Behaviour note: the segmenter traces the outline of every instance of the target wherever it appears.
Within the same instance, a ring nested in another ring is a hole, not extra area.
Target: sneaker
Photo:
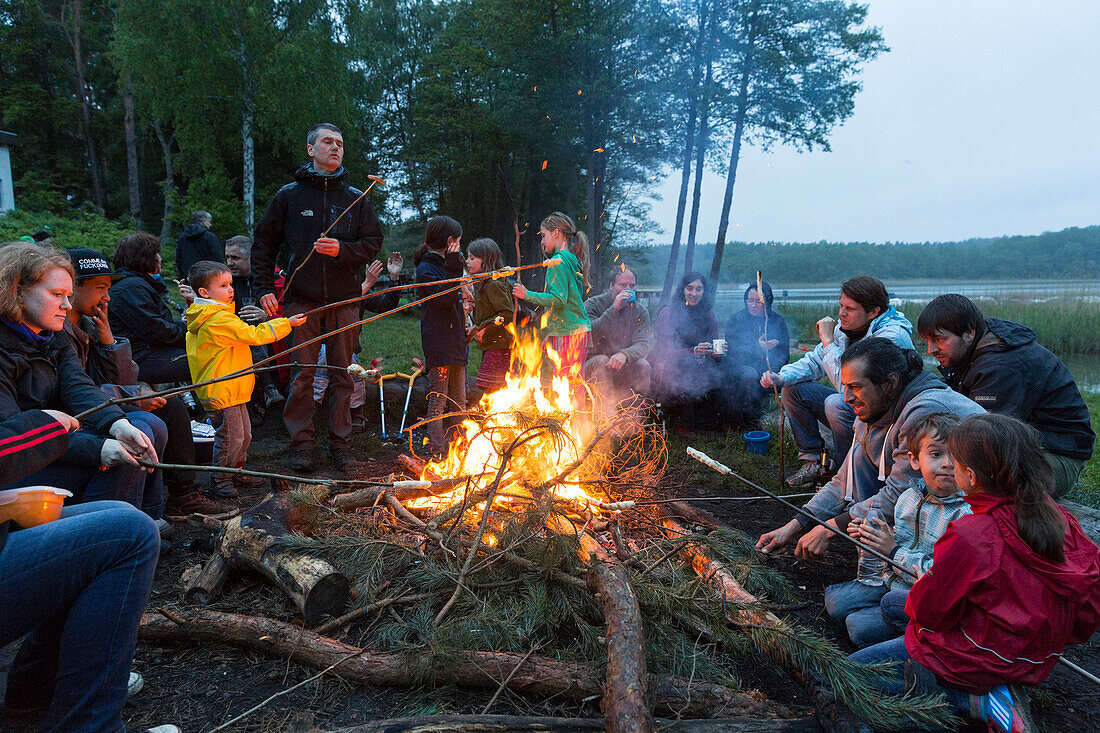
[[[144,685],[143,677],[138,673],[130,671],[127,688],[127,698],[131,697],[140,691]]]
[[[130,733],[181,733],[180,728],[177,726],[170,724],[166,724],[151,728],[131,730]]]
[[[165,506],[163,514],[164,518],[170,522],[184,522],[190,515],[197,514],[212,516],[228,513],[231,509],[197,491],[181,496],[169,496]]]
[[[273,385],[269,385],[263,390],[265,408],[269,410],[277,405],[285,402],[285,398]]]
[[[294,449],[289,460],[289,464],[292,469],[298,471],[311,471],[315,469],[317,461],[316,450],[311,446]]]
[[[1027,694],[1021,686],[1000,684],[982,697],[972,696],[972,700],[976,699],[977,704],[976,717],[987,722],[990,731],[997,733],[1031,733],[1036,730],[1030,714],[1030,706]]]
[[[232,480],[220,478],[216,481],[212,481],[209,491],[209,493],[215,500],[222,499],[239,499],[240,495]]]
[[[818,482],[821,475],[820,467],[820,463],[815,461],[806,461],[796,472],[786,478],[785,484],[791,488],[809,488],[814,486]]]

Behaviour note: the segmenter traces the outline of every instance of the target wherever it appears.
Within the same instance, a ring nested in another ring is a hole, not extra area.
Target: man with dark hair
[[[609,291],[586,300],[583,305],[591,323],[591,345],[584,368],[585,374],[603,393],[604,397],[616,402],[631,391],[644,396],[648,395],[651,384],[651,367],[647,358],[653,349],[655,337],[651,328],[649,311],[636,299],[636,272],[628,266],[622,265],[614,268]]]
[[[347,173],[343,166],[344,142],[341,131],[330,122],[313,125],[306,136],[306,148],[310,161],[296,170],[294,182],[277,191],[256,228],[251,261],[255,290],[267,315],[274,318],[279,308],[274,286],[275,261],[284,243],[289,254],[284,316],[289,316],[361,295],[362,268],[379,254],[384,236],[379,221],[366,197],[351,206],[362,192],[346,184]],[[283,412],[284,421],[291,436],[292,466],[297,470],[312,470],[316,462],[313,416],[316,407],[312,386],[315,369],[302,369],[295,372]],[[331,372],[329,448],[335,467],[346,472],[354,463],[350,451],[352,378],[342,368]],[[356,322],[360,306],[354,303],[316,313],[291,335],[292,343],[301,343]],[[338,367],[350,365],[359,330],[349,329],[323,340],[328,364]],[[295,352],[295,362],[317,363],[321,341]]]
[[[1054,497],[1061,497],[1076,484],[1086,463],[1092,455],[1095,441],[1088,408],[1067,367],[1057,356],[1036,341],[1035,331],[1021,324],[996,318],[986,318],[973,302],[961,295],[947,294],[933,299],[920,315],[917,326],[919,335],[928,342],[928,353],[938,361],[940,370],[949,385],[991,412],[1009,415],[1029,423],[1039,431],[1047,460],[1054,474]]]
[[[210,229],[212,222],[212,217],[210,213],[204,210],[193,211],[191,223],[186,226],[178,239],[175,258],[177,277],[186,278],[191,266],[196,262],[205,260],[220,262],[224,262],[224,253],[222,244],[218,237]]]
[[[781,387],[783,404],[803,466],[787,479],[788,486],[801,488],[812,486],[819,477],[826,447],[818,426],[819,421],[828,424],[833,434],[835,464],[843,461],[851,445],[855,415],[840,393],[840,360],[845,350],[865,337],[887,338],[902,349],[913,349],[910,324],[900,312],[890,306],[887,291],[882,282],[869,276],[856,276],[842,283],[839,301],[839,321],[829,317],[818,320],[816,327],[821,343],[802,359],[782,367],[778,372],[765,372],[760,381],[765,388]],[[832,387],[818,382],[824,377],[832,383]]]
[[[821,521],[843,531],[851,520],[865,518],[873,500],[884,516],[893,517],[896,499],[921,472],[909,462],[907,437],[911,425],[931,414],[950,413],[960,417],[983,412],[978,404],[951,389],[934,373],[924,371],[920,355],[914,349],[904,349],[884,338],[866,338],[852,345],[840,357],[841,382],[845,401],[855,413],[854,439],[838,473],[804,505],[804,509]],[[799,514],[782,527],[762,535],[756,545],[766,553],[786,546],[805,530],[809,530],[798,542],[795,554],[804,561],[823,557],[832,538],[832,532]]]

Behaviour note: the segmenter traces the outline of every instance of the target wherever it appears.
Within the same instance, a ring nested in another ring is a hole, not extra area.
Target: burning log
[[[208,598],[216,595],[218,566],[217,556],[221,556],[228,567],[249,569],[260,573],[282,589],[293,601],[307,624],[316,625],[324,615],[339,616],[346,604],[350,590],[349,580],[324,559],[279,548],[277,542],[289,532],[288,513],[291,509],[291,499],[285,494],[268,497],[250,510],[227,523],[219,550],[200,577],[208,576],[211,584]],[[189,588],[193,595],[207,593],[206,586]]]
[[[282,658],[322,670],[339,663],[332,673],[354,683],[378,686],[417,686],[430,677],[437,683],[475,689],[496,690],[510,670],[517,670],[505,687],[515,692],[540,698],[559,697],[579,702],[603,694],[603,682],[599,672],[585,665],[569,663],[535,655],[527,656],[514,653],[465,651],[441,657],[430,653],[383,652],[357,648],[287,623],[269,619],[208,611],[195,611],[166,617],[160,614],[145,614],[139,627],[139,638],[146,642],[160,644],[218,642]],[[658,675],[651,686],[657,709],[668,714],[696,717],[724,715],[780,716],[784,709],[770,703],[758,693],[737,692],[720,685]]]
[[[822,682],[804,670],[788,663],[786,656],[767,646],[762,646],[761,651],[778,664],[805,690],[812,700],[821,726],[831,733],[870,733],[871,727],[856,716],[835,698]],[[741,604],[756,604],[759,600],[744,588],[722,564],[709,557],[697,544],[685,543],[679,548],[679,554],[692,568],[724,601]],[[734,609],[728,615],[728,621],[750,629],[755,628],[784,629],[784,622],[771,612]],[[667,514],[660,522],[673,540],[691,533]],[[705,525],[720,526],[717,520],[701,510],[688,507],[694,518],[702,519]]]

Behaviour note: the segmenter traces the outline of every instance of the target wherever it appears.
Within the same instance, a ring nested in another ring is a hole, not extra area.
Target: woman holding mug
[[[659,313],[656,324],[657,344],[654,356],[658,398],[678,420],[673,425],[682,430],[717,429],[719,421],[716,406],[721,380],[719,361],[723,356],[715,351],[713,341],[718,337],[719,325],[713,310],[714,294],[713,286],[703,274],[693,271],[685,274],[673,294],[673,301]]]
[[[0,421],[27,410],[56,410],[72,415],[104,403],[106,397],[83,370],[69,336],[62,333],[73,290],[73,268],[68,256],[57,250],[23,242],[7,244],[0,249]],[[140,508],[143,504],[144,472],[137,459],[157,461],[158,451],[153,437],[162,442],[166,433],[162,422],[150,415],[140,429],[129,422],[120,408],[112,406],[88,415],[82,429],[70,435],[68,450],[58,459],[39,471],[10,483],[2,488],[44,484],[72,491],[78,502],[117,498]]]

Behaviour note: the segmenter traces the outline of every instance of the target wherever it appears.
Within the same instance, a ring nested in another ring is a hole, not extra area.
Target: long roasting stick
[[[783,405],[778,387],[773,384],[773,390],[779,410],[779,482],[781,486],[784,484],[785,478],[784,453],[784,435],[785,417]],[[772,372],[769,354],[770,350],[767,346],[768,334],[768,308],[762,287],[762,271],[757,270],[756,277],[757,287],[756,292],[764,311],[764,327],[763,331],[765,363],[768,371]],[[787,349],[789,354],[789,344],[785,344]]]
[[[889,565],[914,578],[919,578],[913,571],[895,562],[887,556],[853,538],[846,533],[819,519],[814,515],[797,506],[768,490],[741,476],[728,467],[715,460],[698,450],[688,447],[686,454],[722,474],[732,476],[746,485],[766,495],[830,531],[863,550],[883,560]],[[1076,673],[1100,687],[1100,679],[1086,670],[1059,655],[1058,661]]]

